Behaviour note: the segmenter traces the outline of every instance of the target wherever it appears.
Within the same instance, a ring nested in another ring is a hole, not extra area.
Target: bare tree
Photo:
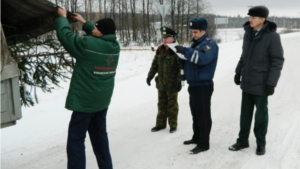
[[[102,12],[102,0],[98,0],[98,6],[99,4],[98,8],[99,12],[99,18],[101,16]]]
[[[124,25],[123,29],[125,30],[125,34],[124,38],[125,38],[124,42],[123,42],[126,47],[127,44],[128,46],[131,40],[129,24],[130,22],[127,21],[129,20],[125,21],[125,19],[123,19],[124,23],[123,25]],[[128,19],[129,17],[128,5],[127,1],[123,1],[123,6],[125,10],[125,12],[124,10],[125,14],[124,18]]]
[[[191,1],[187,1],[187,13],[185,23],[181,24],[186,27],[185,28],[186,35],[184,39],[184,41],[188,41],[189,39],[189,33],[190,35],[189,29],[189,25],[188,25],[190,18],[190,13],[192,12],[191,9]]]
[[[146,4],[145,0],[142,0],[142,17],[143,15],[142,19],[143,27],[142,25],[143,29],[142,36],[144,44],[146,41],[146,37],[147,39],[146,33],[146,29],[147,25],[146,24],[146,18],[145,20],[146,16],[146,6],[145,2]]]
[[[76,14],[78,7],[78,0],[71,0],[71,4],[70,2],[71,8],[71,12],[75,12]]]
[[[103,4],[105,17],[106,19],[107,15],[107,11],[106,8],[107,10],[106,3],[108,1],[104,0],[104,6]]]
[[[88,8],[88,0],[84,0],[84,11],[86,19],[89,20],[90,18],[89,19]]]
[[[150,29],[151,31],[150,22],[150,0],[147,0],[147,25],[148,33],[147,31],[148,37],[149,42],[151,42],[151,36]]]
[[[183,31],[184,29],[183,28],[184,14],[185,7],[184,2],[184,0],[181,0],[180,3],[180,4],[179,8],[181,12],[181,16],[180,19],[181,17],[180,30],[179,28],[180,34],[180,40],[183,41],[184,41],[184,36]]]
[[[88,0],[88,8],[89,12],[88,10],[89,16],[89,20],[90,20],[95,17],[92,16],[93,12],[93,0]]]
[[[130,0],[130,4],[131,14],[132,28],[131,26],[132,30],[132,40],[135,41],[137,40],[137,30],[135,29],[137,29],[136,25],[137,27],[136,22],[136,0]]]
[[[176,4],[176,0],[171,0],[171,9],[170,7],[171,15],[170,13],[171,21],[171,27],[174,28],[175,28],[175,16]]]
[[[116,0],[111,0],[111,6],[110,17],[115,20],[116,19],[115,15],[116,13],[115,12],[116,4]]]
[[[70,1],[69,0],[65,0],[64,8],[68,10],[70,10]]]
[[[122,0],[119,0],[118,3],[119,3],[119,7],[118,11],[119,15],[118,24],[118,28],[121,40],[122,41],[124,41],[124,32],[122,28],[123,28],[123,17],[124,17],[123,13],[123,9],[122,4],[123,6]]]

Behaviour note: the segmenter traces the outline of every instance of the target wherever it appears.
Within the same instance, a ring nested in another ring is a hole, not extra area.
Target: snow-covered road
[[[273,96],[269,97],[269,124],[267,138],[266,154],[258,157],[255,153],[256,146],[253,131],[250,136],[250,148],[235,152],[228,151],[228,147],[236,141],[239,128],[239,114],[241,98],[241,90],[233,82],[234,70],[241,54],[241,40],[220,44],[219,59],[215,76],[215,88],[212,99],[212,114],[213,124],[211,134],[210,150],[196,155],[190,155],[188,151],[196,145],[182,145],[183,141],[192,138],[192,120],[189,107],[189,96],[185,85],[179,95],[179,102],[180,110],[178,120],[178,131],[171,135],[167,129],[154,133],[149,131],[155,124],[157,109],[157,92],[153,81],[150,87],[146,84],[146,78],[154,53],[149,50],[145,51],[122,51],[119,66],[117,72],[115,91],[108,112],[108,131],[111,153],[115,169],[244,169],[300,169],[300,78],[299,74],[300,60],[300,33],[292,33],[281,35],[284,51],[285,62],[280,80]],[[23,117],[15,126],[1,129],[1,169],[65,169],[67,161],[66,154],[66,142],[68,125],[71,113],[63,107],[68,88],[68,82],[61,82],[62,88],[56,88],[53,93],[39,93],[40,103],[33,107],[22,109]],[[98,168],[88,136],[86,142],[87,169]]]

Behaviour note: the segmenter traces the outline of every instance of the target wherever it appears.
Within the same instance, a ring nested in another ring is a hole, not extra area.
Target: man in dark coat
[[[236,85],[241,85],[242,93],[242,98],[240,122],[240,129],[239,136],[236,143],[229,147],[229,150],[234,151],[249,147],[249,142],[248,140],[250,132],[254,106],[256,106],[254,129],[257,144],[256,155],[265,155],[266,137],[268,122],[268,96],[273,95],[282,69],[284,60],[283,53],[283,49],[281,44],[280,37],[276,32],[277,25],[273,22],[266,20],[269,12],[265,6],[256,6],[249,9],[248,15],[250,15],[249,21],[244,24],[244,29],[245,31],[243,43],[243,49],[241,57],[235,70],[236,74],[234,78]]]
[[[214,76],[218,58],[218,46],[214,40],[210,38],[207,32],[206,32],[208,24],[205,18],[200,17],[190,20],[189,27],[191,31],[193,37],[193,41],[190,47],[175,46],[177,53],[183,54],[185,59],[184,64],[184,76],[187,81],[189,85],[188,90],[190,98],[190,106],[193,122],[193,134],[192,139],[184,142],[185,145],[194,144],[198,144],[195,148],[190,151],[193,155],[194,154],[208,150],[210,147],[209,141],[212,124],[211,113],[211,98],[214,88],[213,78]]]

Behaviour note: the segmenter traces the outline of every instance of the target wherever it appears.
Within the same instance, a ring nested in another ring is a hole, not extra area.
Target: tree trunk
[[[145,18],[146,14],[145,13],[145,0],[142,0],[142,23],[143,23],[142,27],[143,31],[142,30],[141,34],[143,41],[144,44],[146,41],[145,32],[146,34],[145,26],[146,28]]]
[[[152,37],[151,39],[152,35],[151,37],[151,31],[150,16],[150,10],[149,12],[150,8],[150,0],[147,0],[147,22],[148,36],[148,41],[151,42]]]
[[[175,7],[176,3],[175,5],[175,0],[171,0],[171,16],[170,14],[171,20],[171,25],[172,29],[175,29],[175,11],[176,5]],[[176,32],[178,31],[176,30],[175,30]]]
[[[188,6],[188,9],[186,18],[186,22],[184,23],[188,23],[186,25],[185,31],[186,31],[185,41],[188,41],[189,39],[188,40],[190,32],[189,31],[189,25],[188,24],[190,19],[191,5],[190,1],[187,2]]]
[[[136,7],[135,9],[136,0],[130,0],[131,13],[132,25],[132,40],[135,41],[137,40],[137,32],[136,28],[137,30],[136,23],[136,10],[135,12]]]
[[[102,0],[98,0],[99,6],[98,8],[99,12],[99,19],[100,19],[102,12]]]
[[[104,7],[103,5],[104,9],[104,16],[106,19],[107,15],[107,11],[106,0],[104,0]]]

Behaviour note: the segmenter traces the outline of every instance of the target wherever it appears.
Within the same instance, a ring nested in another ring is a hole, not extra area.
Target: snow
[[[223,28],[217,28],[217,34],[215,39],[221,39],[221,42],[224,43],[234,41],[242,40],[243,38],[244,33],[244,29],[238,28],[227,28],[229,29]],[[282,33],[287,30],[289,29],[287,28],[279,27],[281,28],[277,28],[277,33],[281,34]],[[290,31],[295,31],[299,32],[300,30],[300,29],[293,29]]]
[[[122,50],[116,78],[115,88],[111,104],[108,110],[107,121],[107,126],[111,152],[114,168],[119,169],[194,169],[198,168],[209,169],[300,169],[300,136],[299,132],[300,126],[300,90],[299,86],[300,78],[298,71],[300,63],[300,32],[297,33],[282,34],[281,38],[284,49],[285,62],[280,80],[273,96],[269,97],[269,124],[267,138],[266,154],[260,157],[255,154],[256,145],[253,130],[249,139],[250,147],[237,152],[228,151],[228,147],[236,141],[239,129],[239,120],[241,96],[241,89],[233,83],[234,70],[241,54],[242,41],[237,39],[224,41],[220,44],[219,58],[214,80],[215,88],[212,98],[212,115],[213,123],[210,140],[210,150],[194,155],[187,153],[196,145],[183,145],[183,141],[190,139],[192,135],[192,119],[189,107],[189,96],[186,84],[178,96],[179,106],[178,131],[170,135],[169,128],[154,133],[149,130],[155,125],[157,109],[157,91],[153,80],[150,88],[146,83],[146,79],[154,54],[151,50]],[[23,118],[17,122],[16,126],[1,129],[1,169],[62,169],[66,168],[67,159],[66,154],[66,145],[67,133],[71,112],[64,108],[69,82],[61,82],[61,88],[55,87],[54,93],[38,93],[40,103],[30,108],[22,108]],[[87,133],[86,145],[87,169],[98,168]]]

